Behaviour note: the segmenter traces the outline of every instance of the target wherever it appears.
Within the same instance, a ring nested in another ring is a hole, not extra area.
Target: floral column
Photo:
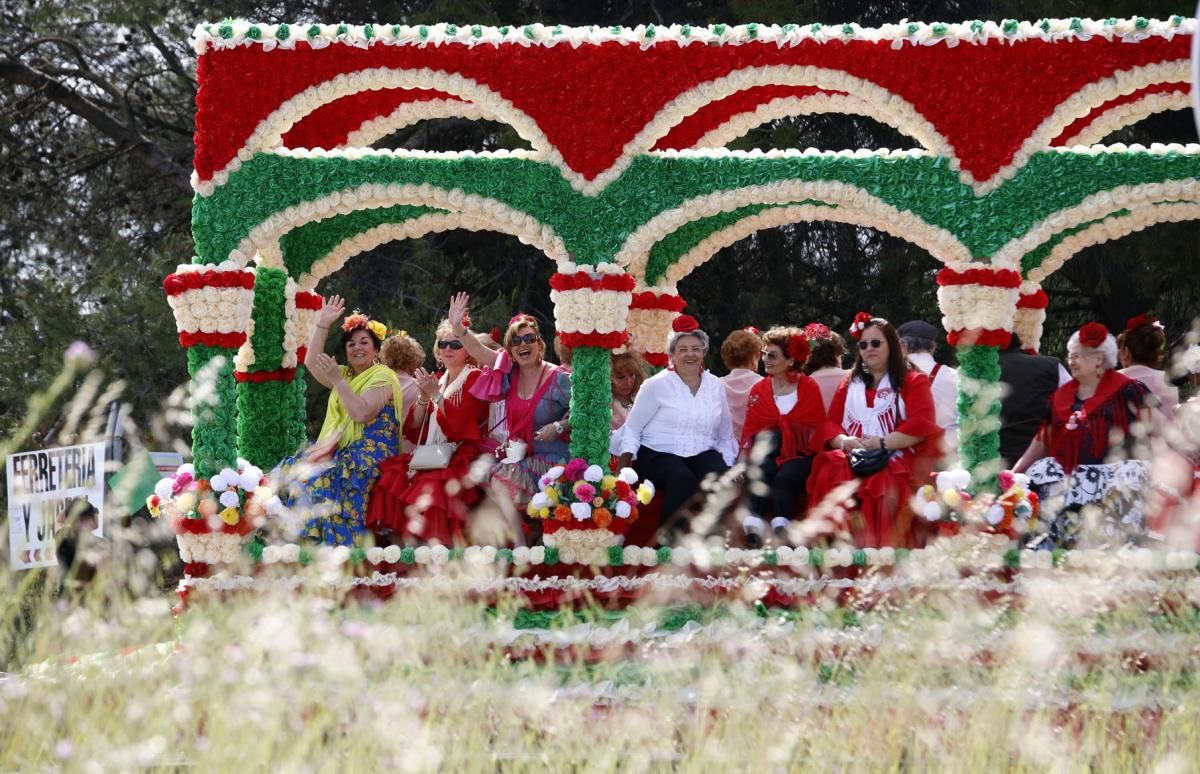
[[[300,335],[298,323],[302,318],[311,321],[311,311],[298,312],[296,286],[283,269],[260,267],[257,272],[257,281],[250,332],[236,359],[238,449],[241,456],[258,467],[268,469],[299,448],[305,441],[303,418],[297,421],[296,403],[297,393],[296,381],[300,381],[299,394],[303,400],[303,379],[296,380],[301,356]]]
[[[164,288],[175,316],[180,344],[187,349],[191,409],[195,422],[192,433],[195,474],[198,478],[207,479],[222,469],[236,465],[237,456],[235,387],[233,375],[235,351],[246,342],[254,300],[256,280],[255,273],[231,261],[216,265],[196,264],[182,265],[164,279]]]
[[[1047,294],[1041,288],[1040,284],[1026,281],[1021,286],[1014,321],[1014,331],[1020,339],[1022,348],[1027,352],[1036,353],[1040,351],[1040,345],[1048,302]]]
[[[668,354],[663,350],[674,320],[686,306],[686,302],[678,295],[674,288],[640,288],[633,293],[629,313],[628,326],[632,345],[653,367],[664,368],[668,365]]]
[[[607,466],[611,418],[611,351],[627,343],[626,323],[635,283],[635,279],[615,264],[577,265],[570,261],[559,263],[559,270],[550,279],[557,332],[564,344],[572,347],[571,454],[601,466]]]
[[[949,344],[958,348],[960,387],[958,402],[959,424],[959,453],[962,466],[971,472],[975,486],[987,485],[999,471],[1000,385],[999,351],[1010,344],[1017,302],[1020,294],[1021,278],[1017,271],[979,266],[962,265],[962,270],[946,267],[938,273],[938,299]]]

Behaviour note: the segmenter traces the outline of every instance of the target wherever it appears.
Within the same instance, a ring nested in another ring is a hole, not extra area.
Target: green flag
[[[150,455],[145,449],[133,454],[129,462],[113,474],[108,480],[111,501],[118,507],[132,513],[144,507],[146,499],[154,493],[155,486],[162,476]]]

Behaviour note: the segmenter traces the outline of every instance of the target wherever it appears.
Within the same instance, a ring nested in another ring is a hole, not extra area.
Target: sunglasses
[[[440,350],[448,349],[457,350],[461,350],[463,347],[463,343],[458,340],[441,340],[437,342],[437,348]]]
[[[869,340],[863,340],[858,342],[858,349],[864,351],[868,349],[868,347],[876,349],[880,348],[883,345],[884,341],[880,339],[873,339]]]
[[[764,350],[760,353],[764,359],[771,360],[781,357],[780,353],[773,351]]]
[[[511,339],[510,346],[519,346],[523,344],[531,344],[541,340],[540,334],[536,333],[530,333],[523,335],[514,335]]]

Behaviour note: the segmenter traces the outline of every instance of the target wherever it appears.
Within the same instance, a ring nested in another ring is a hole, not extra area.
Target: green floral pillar
[[[611,352],[607,349],[596,347],[580,347],[572,353],[572,392],[570,408],[571,426],[571,454],[607,468],[611,427]]]
[[[957,404],[959,419],[959,453],[962,466],[973,474],[973,482],[980,488],[990,486],[1000,468],[1000,400],[1001,394],[999,356],[1000,347],[994,346],[970,345],[958,347],[959,377],[959,392]]]
[[[233,374],[235,349],[197,345],[188,348],[189,394],[191,411],[193,416],[192,441],[193,461],[197,478],[208,479],[225,467],[236,467],[237,454],[236,393]]]

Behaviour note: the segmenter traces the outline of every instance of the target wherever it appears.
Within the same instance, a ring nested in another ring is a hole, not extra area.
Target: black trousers
[[[729,469],[719,451],[711,449],[691,457],[683,457],[641,446],[633,465],[640,478],[651,480],[662,503],[660,521],[666,526],[676,514],[699,490],[701,482],[709,475],[719,476]]]
[[[761,443],[761,437],[753,449],[751,463],[757,469],[758,487],[751,482],[749,499],[752,513],[760,518],[779,517],[792,519],[797,498],[804,493],[812,465],[812,458],[807,456],[796,457],[778,465],[777,460],[781,450],[781,434],[778,430],[770,432],[769,443]],[[754,493],[756,489],[766,486],[768,493]]]

